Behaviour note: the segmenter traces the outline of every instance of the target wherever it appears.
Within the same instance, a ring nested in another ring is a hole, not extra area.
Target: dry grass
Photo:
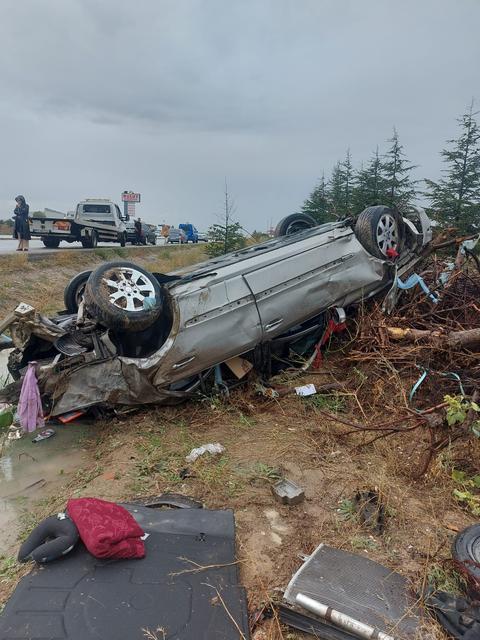
[[[0,316],[7,313],[20,301],[33,305],[42,312],[49,313],[59,309],[63,303],[63,290],[70,279],[78,272],[95,267],[103,262],[114,260],[126,260],[135,262],[151,271],[168,272],[202,261],[205,257],[203,246],[192,245],[188,246],[148,248],[100,248],[91,252],[86,252],[69,250],[46,254],[41,260],[31,260],[33,256],[19,255],[9,255],[0,257]]]

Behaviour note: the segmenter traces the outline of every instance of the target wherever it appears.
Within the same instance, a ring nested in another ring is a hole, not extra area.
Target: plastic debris
[[[205,444],[197,448],[192,449],[189,455],[186,456],[186,461],[190,463],[195,462],[197,458],[207,453],[214,455],[220,454],[225,451],[225,447],[219,443],[211,443]]]
[[[315,386],[313,383],[309,384],[298,387],[295,388],[295,391],[298,396],[308,396],[316,394],[316,390]]]
[[[42,406],[35,369],[36,362],[30,362],[27,371],[23,380],[19,401],[18,410],[17,408],[20,424],[25,431],[30,432],[45,425]]]
[[[272,485],[271,489],[274,496],[278,501],[284,504],[293,505],[297,504],[303,501],[305,497],[304,490],[293,482],[287,479],[282,479]]]
[[[54,429],[49,428],[41,431],[39,433],[36,437],[32,439],[32,443],[37,443],[44,440],[49,438],[55,435],[56,433]]]

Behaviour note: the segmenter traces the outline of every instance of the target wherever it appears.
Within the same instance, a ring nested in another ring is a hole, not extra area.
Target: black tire
[[[374,256],[381,259],[388,259],[387,249],[395,249],[399,254],[403,247],[405,235],[403,219],[399,213],[395,210],[383,205],[368,207],[358,216],[355,227],[355,235],[365,249]]]
[[[65,308],[68,312],[73,314],[78,312],[78,307],[83,295],[86,283],[92,271],[90,269],[85,271],[81,272],[72,278],[65,288],[64,293],[64,302]]]
[[[106,327],[111,329],[132,332],[140,331],[149,327],[157,320],[162,310],[162,296],[160,284],[152,274],[133,263],[120,261],[102,264],[92,272],[85,286],[84,297],[85,306],[90,316]],[[143,309],[143,300],[147,297],[155,298],[152,307],[148,309]],[[116,300],[112,300],[111,296],[118,291],[124,294]],[[106,280],[116,283],[112,286],[107,284]]]
[[[151,240],[151,243],[154,247],[157,244],[156,237],[153,237]]]
[[[120,242],[121,247],[125,247],[126,245],[127,240],[127,236],[125,232],[122,235],[121,233]]]
[[[90,241],[90,247],[93,249],[97,247],[98,241],[98,235],[96,231],[94,229],[91,234]]]
[[[274,234],[275,237],[291,235],[319,225],[309,214],[297,213],[299,214],[292,214],[282,219],[277,225]]]
[[[477,585],[480,580],[480,524],[474,524],[460,532],[456,537],[453,544],[452,555],[455,560],[462,565],[462,568],[472,577]]]
[[[43,243],[46,248],[58,248],[60,243],[60,238],[43,237],[41,238]]]

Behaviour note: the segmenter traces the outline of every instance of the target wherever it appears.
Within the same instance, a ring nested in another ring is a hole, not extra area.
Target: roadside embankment
[[[162,272],[169,272],[201,261],[206,257],[204,247],[197,245],[178,246],[109,248],[101,248],[88,252],[59,251],[54,253],[48,253],[39,260],[35,257],[24,254],[0,256],[0,316],[5,315],[19,302],[24,302],[34,306],[44,313],[48,313],[61,309],[64,289],[70,279],[78,272],[93,268],[103,262],[115,260],[126,260],[138,263],[149,271]]]

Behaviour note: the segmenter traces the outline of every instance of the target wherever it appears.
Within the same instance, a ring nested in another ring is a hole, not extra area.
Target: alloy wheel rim
[[[383,255],[387,255],[387,250],[395,249],[398,245],[398,227],[397,222],[394,217],[389,214],[383,214],[377,224],[376,238],[378,246]]]
[[[155,290],[153,282],[143,273],[133,268],[121,267],[112,272],[109,278],[102,279],[108,288],[108,298],[110,303],[117,308],[130,312],[138,312],[144,310],[144,303],[146,298],[155,298]]]

